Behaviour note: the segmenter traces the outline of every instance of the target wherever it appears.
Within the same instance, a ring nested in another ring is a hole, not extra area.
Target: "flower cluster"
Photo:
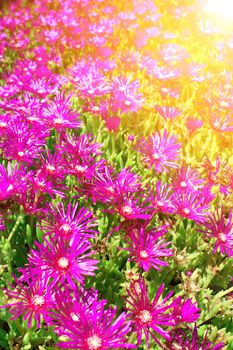
[[[228,26],[207,13],[201,1],[131,0],[127,1],[59,0],[3,0],[0,4],[0,246],[0,319],[0,348],[56,347],[89,350],[101,350],[125,348],[216,350],[231,346],[232,288],[233,225],[232,202],[233,191],[232,134],[233,129],[232,108],[232,34]],[[12,331],[7,334],[6,321]]]

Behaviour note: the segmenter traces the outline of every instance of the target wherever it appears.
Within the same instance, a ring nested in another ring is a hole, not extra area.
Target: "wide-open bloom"
[[[198,191],[195,193],[174,193],[173,197],[172,197],[174,209],[174,213],[178,214],[183,217],[193,220],[198,223],[202,223],[207,220],[208,215],[208,211],[210,208],[210,204],[211,198],[206,201],[204,196],[203,195],[202,197]]]
[[[62,154],[69,158],[71,160],[75,159],[77,162],[78,160],[81,162],[85,161],[89,164],[91,158],[92,162],[98,155],[102,154],[102,152],[100,148],[102,146],[99,144],[94,142],[94,140],[91,134],[82,134],[84,135],[77,136],[67,135],[63,135],[62,139],[61,140],[61,145],[58,146],[59,150],[61,150]]]
[[[42,244],[35,242],[37,250],[32,249],[29,255],[29,266],[34,269],[36,275],[52,280],[52,285],[63,285],[63,283],[68,283],[71,288],[75,288],[75,282],[84,283],[84,276],[93,276],[97,266],[98,260],[90,259],[88,257],[96,252],[91,249],[91,245],[86,239],[75,236],[71,244],[61,237],[51,238],[50,239],[44,238],[44,242]]]
[[[1,163],[0,166],[0,202],[5,201],[15,196],[15,195],[25,193],[26,191],[25,171],[21,168],[20,169],[16,163],[13,168],[9,162],[6,169]]]
[[[59,203],[56,207],[50,205],[47,217],[42,223],[42,229],[48,233],[49,235],[54,234],[61,237],[66,240],[73,240],[76,236],[88,238],[93,237],[98,233],[92,228],[98,225],[95,218],[93,218],[93,214],[88,210],[86,208],[82,207],[78,209],[78,202],[73,207],[71,203],[68,203],[66,210],[63,203]]]
[[[186,334],[183,329],[174,330],[172,334],[171,341],[167,343],[167,349],[172,350],[182,349],[183,350],[220,350],[225,348],[225,344],[224,343],[220,343],[215,345],[208,341],[207,336],[207,331],[205,334],[203,339],[201,340],[199,339],[197,331],[197,327],[195,326],[193,330],[188,329],[192,332],[191,339]]]
[[[139,219],[146,220],[150,219],[151,217],[150,211],[151,207],[147,206],[145,202],[140,203],[140,198],[134,198],[133,195],[129,194],[129,195],[122,198],[119,198],[114,209],[110,210],[110,212],[118,212],[124,219],[129,220],[135,220]]]
[[[228,217],[225,212],[223,207],[220,208],[213,213],[209,215],[208,220],[204,223],[205,229],[201,231],[205,235],[206,235],[210,238],[215,238],[215,244],[213,252],[215,253],[219,250],[223,255],[233,256],[233,216],[232,209],[230,212]]]
[[[76,319],[76,322],[67,322],[64,326],[64,330],[63,335],[69,338],[69,340],[56,344],[61,348],[68,348],[84,350],[103,350],[123,348],[125,349],[137,347],[135,345],[127,343],[126,335],[130,332],[131,328],[130,322],[127,320],[126,313],[122,313],[115,319],[117,308],[111,308],[105,309],[106,302],[101,300],[99,301],[95,300],[92,304],[90,308],[84,311],[80,318],[80,320]]]
[[[71,80],[77,88],[78,90],[78,94],[82,97],[89,98],[87,97],[92,98],[101,96],[105,95],[110,92],[111,88],[108,82],[106,77],[94,67],[92,67],[92,70],[87,71],[87,67],[85,72],[79,72],[79,73],[78,77],[77,74],[74,79],[72,77]]]
[[[174,308],[172,315],[176,325],[178,325],[185,322],[191,323],[192,322],[196,322],[197,320],[200,316],[200,308],[197,308],[197,303],[192,301],[192,299],[187,299],[184,302],[180,296],[174,301],[176,302],[176,306]]]
[[[121,199],[128,194],[129,195],[141,189],[140,177],[134,173],[128,168],[123,168],[117,175],[110,166],[106,165],[92,172],[92,177],[90,181],[86,181],[83,185],[83,192],[86,194],[91,196],[93,201],[96,202],[97,200],[103,203],[109,203],[113,204],[118,202],[123,200]]]
[[[50,127],[55,128],[58,132],[65,131],[65,129],[78,128],[82,125],[79,119],[79,114],[73,110],[72,111],[71,104],[71,94],[66,97],[62,93],[58,93],[54,101],[49,101],[49,103],[43,108],[42,113],[42,117],[46,126]]]
[[[46,143],[46,139],[49,135],[49,131],[39,127],[28,128],[30,127],[21,121],[13,121],[8,128],[6,137],[1,143],[3,153],[5,157],[11,160],[15,160],[29,164],[32,164],[35,158],[39,158],[40,155]]]
[[[207,121],[213,129],[214,130],[218,132],[233,132],[233,123],[232,116],[230,115],[214,114],[210,114],[212,115],[208,115],[208,119],[206,116]]]
[[[19,278],[14,277],[15,283],[11,290],[9,289],[5,290],[5,294],[10,298],[7,304],[0,307],[10,307],[10,312],[13,316],[12,318],[13,320],[17,318],[21,315],[24,315],[24,320],[28,319],[28,327],[30,328],[33,318],[36,322],[37,328],[39,328],[41,323],[42,319],[46,320],[48,316],[49,310],[54,307],[53,294],[51,287],[48,283],[48,279],[35,276],[33,269],[26,269],[28,270],[21,269],[22,276]]]
[[[25,84],[24,85],[24,89],[42,98],[46,98],[48,95],[59,92],[58,91],[58,87],[59,88],[58,84],[55,83],[55,79],[51,78],[53,77],[45,78],[47,77],[41,77],[43,78],[29,79],[29,81]]]
[[[176,191],[189,193],[190,192],[196,192],[198,189],[203,187],[204,181],[200,176],[200,174],[194,169],[193,169],[189,166],[182,166],[176,171],[175,171],[172,177],[172,185],[173,187]]]
[[[135,282],[131,283],[129,288],[127,289],[128,295],[127,301],[129,313],[129,317],[132,321],[133,328],[137,333],[138,340],[138,344],[142,343],[141,342],[143,332],[145,334],[147,345],[149,342],[149,335],[151,335],[155,342],[160,346],[162,346],[157,336],[158,333],[162,338],[169,340],[171,339],[168,331],[162,327],[170,326],[174,325],[174,321],[172,315],[167,311],[173,308],[173,303],[168,304],[167,302],[173,293],[174,292],[170,292],[164,299],[161,299],[162,293],[164,289],[164,285],[162,284],[157,291],[155,296],[151,302],[149,299],[148,292],[148,288],[144,279],[142,278]]]
[[[140,267],[142,267],[144,271],[148,271],[150,268],[154,268],[160,271],[161,267],[170,265],[162,258],[172,256],[172,250],[166,247],[171,243],[164,240],[166,239],[159,239],[159,236],[156,236],[156,234],[146,230],[145,226],[141,226],[139,229],[135,228],[129,228],[126,236],[125,240],[128,244],[129,248],[124,248],[129,251],[131,258],[129,259],[138,263]]]
[[[156,212],[160,212],[168,214],[169,213],[173,213],[174,209],[172,203],[172,198],[173,190],[171,185],[167,183],[163,183],[161,182],[163,181],[159,180],[156,182],[156,186],[153,186],[152,189],[150,196],[150,200],[152,204],[152,206],[155,211]]]
[[[169,136],[166,130],[162,133],[158,132],[157,134],[155,133],[151,136],[150,136],[148,140],[143,139],[139,142],[138,147],[139,152],[143,154],[143,161],[147,163],[151,169],[153,166],[155,168],[156,172],[160,173],[168,170],[172,168],[176,168],[178,159],[180,146],[177,142],[177,138],[173,135]]]
[[[61,336],[66,329],[67,324],[72,324],[76,327],[82,320],[83,314],[88,314],[91,310],[93,303],[98,302],[98,291],[93,289],[86,289],[81,286],[75,289],[71,289],[65,285],[63,289],[59,289],[55,291],[54,296],[55,301],[54,308],[50,313],[50,318],[48,324],[55,327],[54,331]],[[102,299],[101,304],[105,304],[108,302]]]
[[[58,180],[63,180],[65,176],[64,176],[66,172],[65,167],[64,160],[62,157],[61,152],[57,151],[52,154],[49,150],[46,154],[41,154],[40,160],[41,162],[39,172],[40,170],[40,174],[42,174],[46,177],[48,177],[54,181],[55,182]]]
[[[30,171],[27,175],[27,180],[29,184],[30,184],[33,191],[38,194],[38,196],[42,195],[43,194],[47,194],[53,197],[57,195],[63,198],[66,196],[59,190],[57,188],[64,190],[66,189],[65,185],[62,184],[60,179],[58,178],[51,178],[48,173],[43,171],[43,168],[42,171],[38,170],[37,172],[33,171]]]

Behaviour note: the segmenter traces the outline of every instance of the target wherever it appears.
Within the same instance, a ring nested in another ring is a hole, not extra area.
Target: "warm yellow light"
[[[205,10],[208,12],[220,17],[224,18],[224,19],[233,21],[233,0],[208,0],[206,7],[205,5]]]

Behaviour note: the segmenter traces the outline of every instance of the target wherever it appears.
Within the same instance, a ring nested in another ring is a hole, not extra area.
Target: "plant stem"
[[[19,216],[14,225],[7,239],[7,242],[10,242],[12,238],[20,223],[21,223],[24,216],[23,215],[19,215]]]

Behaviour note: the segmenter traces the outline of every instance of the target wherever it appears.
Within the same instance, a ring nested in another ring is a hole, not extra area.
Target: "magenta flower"
[[[99,172],[103,172],[104,168],[106,167],[106,163],[105,159],[101,158],[100,160],[96,161],[92,158],[90,158],[89,161],[83,161],[75,159],[70,160],[68,159],[64,159],[63,163],[67,174],[71,174],[75,176],[81,185],[78,189],[79,195],[82,195],[82,193],[86,193],[87,195],[87,189],[90,184],[89,180],[93,180],[95,174]]]
[[[83,185],[83,191],[86,195],[91,196],[92,199],[95,204],[97,200],[104,203],[111,203],[115,201],[119,198],[119,193],[116,187],[115,180],[115,174],[113,173],[113,169],[110,167],[105,165],[103,168],[97,169],[96,168],[97,171],[93,173],[91,177],[91,181],[86,181]]]
[[[61,141],[61,145],[58,146],[59,149],[64,155],[69,157],[69,159],[74,159],[81,162],[86,161],[88,165],[90,161],[90,159],[94,160],[98,155],[102,154],[102,152],[100,148],[102,146],[99,144],[94,142],[93,136],[90,134],[84,134],[80,136],[64,135],[63,136]]]
[[[0,202],[2,201],[6,201],[18,195],[25,193],[27,187],[25,177],[25,171],[21,168],[19,168],[17,164],[12,168],[11,164],[9,162],[6,170],[3,165],[0,164]]]
[[[174,213],[179,214],[179,215],[188,219],[196,221],[198,223],[202,223],[206,221],[209,214],[208,215],[208,211],[210,208],[210,200],[209,203],[205,203],[205,198],[199,195],[201,194],[197,192],[195,193],[176,193],[172,196],[174,211]]]
[[[204,181],[200,176],[200,175],[196,170],[191,168],[190,166],[186,167],[187,166],[182,166],[175,172],[172,178],[172,185],[176,192],[187,192],[185,193],[191,192],[195,192],[199,189],[203,187],[204,183]]]
[[[225,344],[224,343],[220,343],[215,345],[208,341],[207,336],[207,331],[205,334],[203,340],[200,340],[197,333],[197,327],[195,326],[193,330],[189,330],[192,332],[192,336],[190,340],[182,328],[174,331],[172,335],[171,341],[167,343],[168,348],[172,350],[182,349],[185,350],[220,350],[225,348]]]
[[[149,300],[148,293],[148,288],[146,284],[143,278],[138,281],[131,283],[130,287],[131,288],[127,289],[128,293],[127,304],[129,304],[129,317],[132,321],[133,328],[137,333],[138,340],[138,344],[141,344],[142,335],[144,332],[146,339],[147,346],[149,342],[149,335],[151,335],[155,342],[160,346],[162,345],[157,337],[157,334],[166,339],[169,340],[171,339],[170,335],[168,331],[163,329],[164,326],[170,326],[174,325],[174,321],[172,315],[167,312],[169,310],[174,307],[173,303],[169,304],[167,302],[173,293],[174,292],[170,292],[165,298],[161,300],[161,296],[164,289],[164,285],[162,284],[157,291],[155,296],[152,301]]]
[[[122,199],[125,195],[133,193],[140,190],[141,186],[140,181],[140,177],[134,173],[128,168],[124,168],[117,174],[113,173],[113,169],[106,165],[95,172],[93,172],[91,181],[83,184],[83,192],[86,194],[91,196],[93,201],[95,202],[98,200],[103,203],[110,203],[114,204],[120,201],[122,202]]]
[[[117,211],[124,219],[129,220],[136,220],[138,219],[147,220],[151,218],[151,214],[147,213],[152,209],[144,203],[140,203],[139,200],[140,198],[135,199],[131,196],[129,196],[121,199],[120,198],[116,204],[116,206],[111,212]]]
[[[57,189],[55,189],[59,187],[61,189],[65,190],[66,188],[59,180],[59,178],[53,179],[44,172],[43,172],[39,170],[37,172],[31,171],[28,173],[27,178],[28,181],[32,187],[32,190],[36,193],[37,193],[38,197],[43,194],[49,194],[52,198],[56,195],[60,196],[61,198],[65,197],[64,193]]]
[[[119,128],[121,119],[120,118],[116,116],[111,116],[113,117],[109,117],[105,119],[107,129],[111,131],[115,131]]]
[[[34,269],[36,275],[41,276],[47,279],[52,279],[52,285],[63,285],[66,281],[72,289],[76,287],[75,282],[84,283],[84,276],[93,276],[97,266],[98,260],[90,259],[88,257],[96,252],[91,249],[91,245],[86,239],[76,236],[71,243],[68,242],[61,237],[47,239],[45,237],[43,244],[35,243],[37,250],[32,249],[29,255],[29,266]]]
[[[2,150],[5,157],[11,160],[15,160],[29,164],[32,164],[35,158],[39,158],[44,146],[46,145],[46,139],[49,135],[49,131],[39,128],[29,128],[29,126],[21,121],[17,122],[15,119],[9,126],[6,139],[1,142]]]
[[[71,82],[73,82],[75,86],[78,90],[78,94],[83,97],[88,97],[90,98],[97,97],[105,95],[110,92],[110,86],[108,82],[106,77],[101,73],[96,70],[98,69],[92,69],[92,71],[90,70],[84,73],[84,72],[78,74],[80,75],[76,75],[75,78],[71,78]]]
[[[53,293],[47,279],[41,278],[37,278],[34,273],[34,270],[28,269],[27,270],[21,269],[22,276],[19,279],[15,277],[14,278],[16,285],[12,286],[12,290],[9,289],[5,290],[5,294],[10,298],[8,303],[0,308],[6,307],[10,307],[10,313],[13,315],[12,320],[17,319],[20,315],[24,315],[24,320],[28,319],[28,326],[30,329],[33,318],[36,322],[37,328],[40,328],[40,324],[43,318],[45,321],[48,317],[49,310],[51,310],[54,306]]]
[[[58,179],[60,180],[64,180],[65,174],[66,173],[64,163],[64,159],[62,158],[62,154],[58,151],[53,154],[49,151],[45,154],[41,154],[40,162],[41,161],[39,172],[46,178],[49,177],[51,180],[52,178],[55,183]]]
[[[58,93],[56,96],[54,101],[50,101],[47,106],[43,108],[42,113],[42,117],[44,121],[47,126],[56,130],[60,132],[66,130],[64,129],[78,128],[82,125],[79,119],[79,114],[71,109],[71,95],[66,96],[65,98],[64,93]]]
[[[64,203],[60,203],[55,207],[50,204],[47,214],[47,218],[44,219],[42,223],[42,229],[48,233],[49,235],[53,234],[58,237],[60,237],[64,240],[72,241],[76,236],[88,238],[93,237],[97,234],[97,231],[92,228],[98,225],[97,224],[96,220],[91,212],[86,209],[87,208],[82,207],[78,210],[78,202],[73,207],[70,202],[65,210]]]
[[[180,296],[175,300],[176,305],[172,313],[174,321],[175,321],[176,325],[179,325],[185,322],[186,322],[190,323],[195,322],[199,319],[200,315],[200,308],[197,308],[197,304],[193,302],[192,303],[192,299],[188,299],[184,301],[182,300]]]
[[[232,209],[230,212],[228,217],[225,212],[222,206],[220,209],[209,215],[208,220],[204,221],[205,230],[200,231],[210,238],[215,238],[215,244],[213,252],[216,253],[218,249],[221,253],[221,254],[229,256],[233,256],[233,216]]]
[[[197,130],[202,127],[203,123],[202,120],[197,119],[193,117],[188,117],[186,121],[186,126],[190,135],[191,135]]]
[[[70,339],[64,342],[60,342],[56,345],[61,348],[68,348],[84,350],[103,350],[123,348],[125,349],[137,347],[135,345],[127,343],[126,335],[131,331],[131,327],[130,323],[127,319],[125,313],[121,313],[116,319],[116,308],[111,308],[105,309],[105,302],[99,301],[94,301],[89,311],[87,310],[83,312],[81,319],[74,324],[74,322],[67,322],[64,326],[65,330],[62,334]]]
[[[156,105],[155,108],[158,113],[166,120],[172,120],[176,118],[177,116],[181,114],[181,111],[175,107],[165,106]]]
[[[169,168],[175,168],[178,166],[176,162],[178,159],[180,146],[177,142],[176,136],[169,136],[166,129],[163,134],[159,133],[155,134],[155,132],[147,141],[143,139],[139,142],[138,147],[139,152],[142,153],[144,162],[148,163],[150,168],[153,166],[158,173],[169,170]]]
[[[50,313],[50,318],[48,324],[55,327],[54,331],[60,336],[65,332],[67,324],[72,324],[75,328],[82,320],[83,315],[91,312],[92,305],[98,301],[98,291],[85,289],[82,286],[78,288],[70,290],[67,286],[64,286],[64,290],[57,290],[55,293],[55,304],[54,308]],[[102,300],[100,305],[108,303],[106,302],[108,301]]]
[[[165,257],[172,256],[172,250],[166,247],[171,243],[166,241],[163,239],[159,239],[159,237],[154,233],[146,231],[145,227],[141,226],[139,229],[135,228],[130,228],[125,239],[129,246],[129,248],[125,248],[125,250],[129,251],[131,258],[128,260],[134,260],[144,271],[148,271],[150,268],[154,268],[159,271],[161,270],[160,266],[168,266],[169,264],[162,259]]]
[[[174,208],[172,202],[172,194],[173,194],[171,185],[167,183],[163,184],[159,179],[156,183],[156,187],[152,192],[150,198],[152,205],[153,209],[157,212],[168,213],[172,213],[174,212]]]
[[[58,89],[59,87],[57,83],[56,85],[54,79],[50,78],[42,77],[43,78],[31,79],[30,80],[30,81],[24,85],[25,90],[30,92],[41,98],[46,98],[48,95],[59,92],[58,91]]]
[[[112,104],[113,112],[117,113],[118,109],[123,113],[133,112],[136,112],[142,108],[142,103],[143,105],[144,100],[141,93],[138,93],[136,89],[129,89],[125,90],[118,90],[114,91],[114,95]]]

